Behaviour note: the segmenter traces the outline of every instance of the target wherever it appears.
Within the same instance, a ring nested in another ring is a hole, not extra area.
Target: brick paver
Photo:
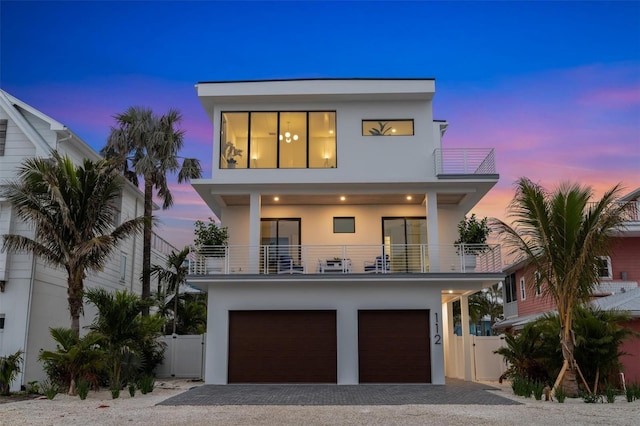
[[[520,403],[487,391],[497,389],[484,384],[447,379],[447,385],[399,384],[350,385],[304,384],[251,384],[205,385],[199,386],[163,401],[158,405],[314,405],[379,405],[440,404],[485,405],[520,405]]]

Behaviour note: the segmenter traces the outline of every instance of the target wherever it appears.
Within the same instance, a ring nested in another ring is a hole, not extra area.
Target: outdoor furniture
[[[388,254],[383,256],[377,256],[375,260],[376,261],[365,263],[364,268],[364,272],[369,273],[390,273],[390,267],[389,258]]]
[[[350,259],[329,259],[327,260],[318,260],[318,273],[352,273],[352,263]]]
[[[304,265],[299,265],[294,263],[294,259],[290,256],[286,255],[280,255],[277,264],[277,274],[283,274],[290,273],[288,274],[300,273],[304,273]]]

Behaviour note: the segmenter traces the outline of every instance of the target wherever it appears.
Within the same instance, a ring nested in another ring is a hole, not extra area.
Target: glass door
[[[427,244],[427,231],[426,218],[422,217],[405,217],[401,218],[383,218],[383,241],[386,253],[390,256],[391,272],[422,272],[421,266],[423,262],[421,248],[421,244]]]
[[[300,236],[301,218],[267,218],[261,220],[261,240],[262,250],[268,250],[267,260],[269,273],[273,273],[277,272],[277,265],[281,258],[287,256],[291,257],[294,263],[299,264],[301,259]],[[262,253],[263,259],[266,254]]]

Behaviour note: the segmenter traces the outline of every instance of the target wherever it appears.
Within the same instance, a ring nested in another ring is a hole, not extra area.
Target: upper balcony
[[[466,178],[467,179],[475,175],[488,176],[497,176],[494,150],[489,148],[461,148],[457,149],[434,149],[435,173],[438,178],[459,178],[457,179]]]
[[[502,269],[500,245],[437,245],[417,244],[381,245],[304,245],[282,246],[206,246],[192,252],[189,258],[189,275],[263,275],[286,274],[306,274],[339,275],[343,278],[365,274],[398,275],[396,274],[471,273],[499,273]]]

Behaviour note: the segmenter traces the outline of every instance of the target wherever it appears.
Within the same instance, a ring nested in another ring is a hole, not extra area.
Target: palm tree
[[[164,346],[156,340],[162,333],[163,319],[156,315],[146,316],[141,315],[144,309],[149,307],[150,300],[143,300],[138,295],[124,291],[110,292],[102,288],[94,288],[88,290],[85,295],[86,299],[97,308],[98,312],[89,329],[101,337],[101,344],[107,356],[110,386],[114,389],[119,389],[124,382],[134,380],[137,374],[143,370],[152,371],[157,353],[162,357]]]
[[[166,266],[154,265],[151,269],[151,274],[158,278],[160,282],[163,282],[167,284],[166,294],[173,291],[173,329],[172,333],[176,334],[178,308],[179,298],[179,289],[181,284],[183,284],[188,273],[188,267],[184,265],[190,251],[190,247],[185,247],[179,252],[172,251],[167,257]]]
[[[114,116],[119,128],[112,128],[106,145],[101,152],[107,158],[114,159],[127,179],[137,186],[139,176],[144,180],[144,215],[145,219],[143,244],[142,299],[150,299],[151,249],[153,197],[154,187],[157,191],[157,195],[163,202],[162,208],[167,209],[174,204],[167,180],[167,173],[178,173],[178,184],[201,177],[202,171],[199,160],[194,158],[184,158],[181,165],[178,154],[184,144],[184,131],[177,128],[182,118],[177,110],[172,109],[165,115],[160,116],[153,114],[151,109],[143,107],[131,107],[123,113]],[[145,316],[149,312],[147,307],[144,311]]]
[[[499,283],[474,294],[469,297],[469,314],[471,322],[475,324],[479,323],[483,317],[488,316],[490,317],[490,324],[492,327],[497,319],[501,318],[503,311],[503,306],[502,302],[498,297],[498,291]]]
[[[17,217],[35,226],[34,238],[12,234],[3,235],[4,249],[14,251],[30,251],[52,266],[64,268],[67,273],[67,291],[72,331],[79,336],[79,317],[83,310],[84,279],[87,271],[101,271],[118,243],[141,230],[143,223],[142,217],[126,221],[114,228],[113,221],[117,211],[116,203],[125,182],[111,163],[105,160],[93,161],[85,159],[81,165],[75,166],[69,158],[53,151],[50,158],[29,158],[18,168],[18,179],[1,188],[0,195],[6,197],[13,206]]]
[[[91,333],[79,338],[72,329],[59,327],[50,329],[50,333],[56,343],[56,351],[41,350],[38,359],[44,363],[45,370],[50,379],[62,385],[68,386],[68,395],[76,395],[76,384],[81,379],[88,380],[96,389],[99,385],[99,375],[104,366],[104,353],[99,347],[101,336],[95,333]]]
[[[573,328],[573,314],[576,306],[589,300],[595,285],[599,282],[598,265],[599,257],[607,254],[611,241],[612,231],[622,227],[629,204],[615,202],[621,189],[619,185],[606,192],[598,202],[590,202],[593,195],[591,188],[571,183],[561,184],[555,191],[551,192],[525,178],[521,178],[517,183],[515,196],[509,207],[509,217],[513,219],[512,227],[497,219],[492,220],[493,227],[501,238],[510,256],[525,261],[532,279],[527,280],[533,287],[542,283],[543,296],[550,297],[556,306],[562,326],[560,340],[563,358],[563,366],[554,385],[554,389],[561,383],[566,393],[575,395],[579,392],[577,378],[579,374],[588,390],[588,386],[574,357],[575,339]]]

